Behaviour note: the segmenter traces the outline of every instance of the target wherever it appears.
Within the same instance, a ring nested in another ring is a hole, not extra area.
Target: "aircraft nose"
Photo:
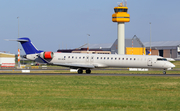
[[[170,70],[174,68],[175,66],[175,65],[171,63],[170,62],[168,66],[169,68],[168,69]]]
[[[169,62],[169,63],[166,64],[167,70],[170,70],[174,68],[175,66],[175,65]]]
[[[171,65],[171,68],[173,68],[175,67],[175,65],[171,63],[170,67]]]

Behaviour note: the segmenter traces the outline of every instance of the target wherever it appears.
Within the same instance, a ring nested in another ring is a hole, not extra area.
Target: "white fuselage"
[[[126,68],[151,68],[170,69],[176,66],[173,64],[168,61],[163,60],[163,58],[159,56],[138,55],[126,55],[108,54],[88,54],[62,53],[54,53],[53,58],[51,59],[46,59],[49,63],[60,64],[72,64],[70,65],[77,64],[82,66],[85,65],[93,65],[95,69],[96,68],[115,67]],[[30,54],[32,55],[27,55],[27,59],[40,61],[43,62],[38,58],[37,54]]]

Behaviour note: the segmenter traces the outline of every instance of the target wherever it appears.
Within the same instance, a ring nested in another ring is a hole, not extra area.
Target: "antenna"
[[[121,1],[123,2],[117,2],[118,6],[118,7],[122,7],[127,6],[127,1],[125,0],[125,3],[124,0]]]
[[[125,0],[125,7],[127,7],[127,0]]]
[[[121,2],[117,2],[118,7],[119,7]]]

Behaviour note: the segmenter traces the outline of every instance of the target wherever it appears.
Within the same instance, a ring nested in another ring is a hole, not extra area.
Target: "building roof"
[[[114,43],[108,43],[106,44],[89,44],[89,46],[90,49],[98,49],[107,48],[111,48],[113,44]],[[85,45],[81,48],[87,48],[88,46],[88,45]]]
[[[179,46],[180,45],[180,41],[161,41],[157,42],[151,42],[151,47],[160,47],[167,46],[165,47],[170,46]],[[150,47],[150,42],[143,42],[143,43],[145,46],[146,47]]]
[[[109,48],[109,49],[113,47],[114,44],[116,48],[117,42],[117,38],[116,41],[114,43],[100,44],[89,44],[89,45],[89,49],[105,49]],[[136,47],[143,47],[143,45],[140,41],[139,39],[134,39],[133,42],[133,46]],[[132,47],[132,39],[127,39],[126,37],[125,42],[125,47]],[[82,47],[80,48],[87,48],[88,46],[87,44]]]
[[[13,57],[14,59],[15,55],[15,54],[6,53],[2,52],[0,52],[0,57],[11,57],[9,58]]]

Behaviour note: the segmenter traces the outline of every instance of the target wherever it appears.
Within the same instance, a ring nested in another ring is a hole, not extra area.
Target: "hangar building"
[[[134,55],[146,55],[145,47],[144,46],[142,42],[136,37],[132,39],[125,39],[125,54]],[[116,39],[114,43],[102,44],[89,44],[89,50],[90,49],[100,49],[104,51],[110,51],[112,55],[113,54],[117,54],[118,50],[117,51],[118,40]],[[88,46],[88,45],[84,45],[83,48],[87,48]]]
[[[151,47],[152,51],[151,50],[152,55],[157,55],[167,58],[178,58],[176,59],[180,58],[180,41],[163,41],[159,42],[151,42]],[[150,44],[149,42],[145,42],[142,44],[144,44],[147,50],[151,49],[150,48]]]
[[[87,48],[89,48],[89,51],[93,53],[102,54],[117,54],[118,50],[117,51],[118,46],[117,48],[118,42],[116,38],[116,41],[114,43],[100,44],[86,44],[77,49],[64,50],[60,49],[56,52],[64,52],[68,53],[66,52],[73,53],[80,53],[87,52]],[[145,47],[144,46],[140,40],[135,36],[134,35],[133,39],[125,39],[125,54],[136,55],[146,55]]]
[[[151,48],[152,50],[151,55],[156,55],[161,56],[167,58],[173,58],[177,60],[180,60],[180,41],[163,41],[159,42],[151,42]],[[131,39],[125,39],[125,54],[134,55],[147,55],[149,54],[150,44],[149,42],[141,42],[140,39],[135,36]],[[116,54],[117,52],[117,38],[114,43],[102,44],[86,44],[81,47],[82,48],[85,53],[87,49],[88,46],[90,51],[107,51],[111,52],[108,54]],[[81,49],[72,49],[69,51],[76,53],[78,51],[82,52]],[[59,48],[58,52],[66,52],[70,50],[60,50]]]
[[[15,54],[12,54],[0,52],[0,63],[1,67],[14,67],[15,65]]]

